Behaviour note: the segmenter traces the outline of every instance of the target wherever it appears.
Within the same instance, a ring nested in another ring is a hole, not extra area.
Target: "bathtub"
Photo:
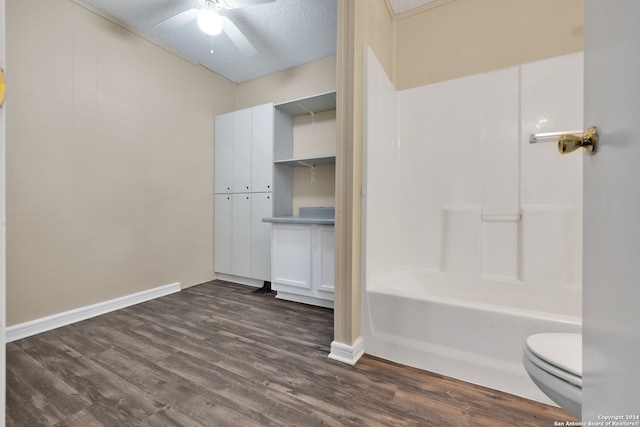
[[[581,332],[582,234],[582,159],[578,157],[559,157],[551,144],[529,144],[529,136],[542,130],[582,129],[582,99],[582,54],[573,54],[398,91],[369,47],[365,52],[365,97],[363,143],[361,329],[365,353],[543,402],[551,403],[527,376],[521,361],[523,344],[529,335],[547,332]]]
[[[527,336],[544,332],[581,332],[580,289],[553,289],[554,298],[548,298],[548,289],[512,282],[481,281],[471,284],[452,283],[445,275],[432,272],[397,270],[385,274],[365,287],[362,299],[362,332],[365,350],[368,354],[549,404],[554,404],[531,381],[522,365],[522,347]]]

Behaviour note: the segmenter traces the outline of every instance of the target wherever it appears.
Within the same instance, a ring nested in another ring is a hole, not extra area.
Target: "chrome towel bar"
[[[572,134],[582,136],[583,130],[574,130],[572,131],[555,132],[541,133],[531,133],[529,139],[529,143],[534,144],[532,143],[537,143],[539,139],[547,139],[561,136],[567,134]]]

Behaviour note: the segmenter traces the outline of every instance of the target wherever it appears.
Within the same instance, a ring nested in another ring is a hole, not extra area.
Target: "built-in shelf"
[[[275,137],[274,141],[273,166],[274,189],[273,196],[273,217],[280,217],[293,216],[294,198],[294,173],[300,180],[302,171],[307,170],[312,186],[316,183],[316,169],[321,166],[330,168],[336,161],[335,153],[335,148],[329,148],[332,144],[327,144],[326,150],[318,150],[319,155],[311,156],[306,151],[302,156],[295,154],[294,143],[294,119],[298,116],[305,119],[305,115],[311,116],[311,132],[315,129],[316,113],[328,112],[327,116],[331,116],[331,110],[336,110],[336,91],[331,91],[274,105],[275,124],[274,129]],[[323,117],[323,121],[336,119],[329,117]],[[324,170],[319,176],[324,177],[328,171]]]
[[[326,155],[328,156],[305,157],[280,160],[275,160],[274,163],[275,165],[298,166],[316,166],[328,164],[335,164],[336,155]]]
[[[328,92],[312,96],[282,103],[273,105],[274,107],[291,115],[291,116],[295,116],[318,113],[319,112],[332,110],[336,109],[336,92],[333,91]]]

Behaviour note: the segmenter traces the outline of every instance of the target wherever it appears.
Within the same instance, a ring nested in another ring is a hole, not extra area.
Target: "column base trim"
[[[362,337],[358,337],[352,345],[349,345],[335,341],[331,342],[331,351],[328,357],[333,360],[334,360],[354,366],[364,354],[364,346]]]

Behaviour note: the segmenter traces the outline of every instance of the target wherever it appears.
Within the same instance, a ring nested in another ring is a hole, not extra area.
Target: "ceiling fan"
[[[199,0],[201,7],[200,9],[192,8],[179,13],[155,24],[153,28],[162,31],[171,31],[196,20],[200,29],[205,33],[212,36],[218,35],[223,31],[236,46],[244,56],[250,57],[255,55],[257,52],[253,45],[237,27],[227,16],[220,14],[220,11],[224,9],[234,9],[242,7],[274,2],[276,0]]]

